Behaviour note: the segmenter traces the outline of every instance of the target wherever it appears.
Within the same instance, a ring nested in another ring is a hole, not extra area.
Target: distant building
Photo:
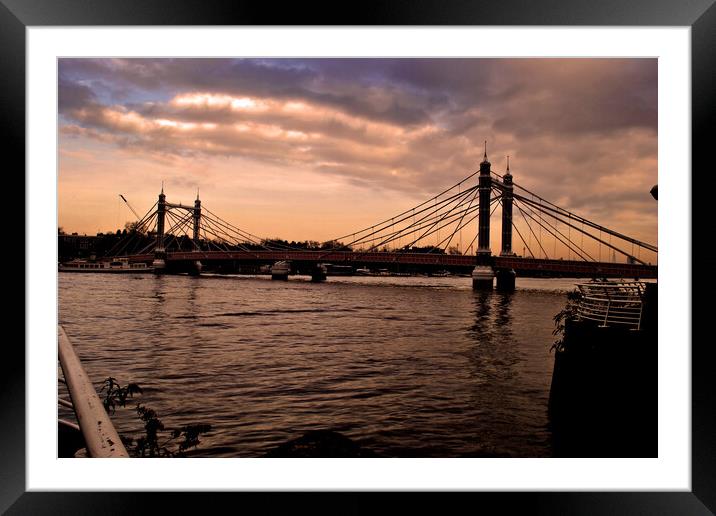
[[[76,233],[69,235],[58,235],[58,256],[61,261],[66,259],[79,258],[89,258],[96,253],[96,244],[98,237],[96,236],[79,235]]]

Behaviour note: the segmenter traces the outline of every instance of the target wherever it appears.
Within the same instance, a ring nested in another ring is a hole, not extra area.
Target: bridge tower
[[[472,273],[473,289],[493,289],[494,270],[492,264],[493,260],[490,247],[490,201],[492,186],[491,169],[490,171],[491,164],[488,160],[486,150],[486,140],[484,158],[480,164],[479,187],[478,238],[478,244],[476,266]]]
[[[164,246],[164,232],[166,208],[166,197],[163,191],[163,183],[162,185],[162,189],[159,195],[157,206],[157,236],[154,254],[154,259],[152,265],[154,269],[154,272],[159,274],[164,272],[166,268],[166,252]]]
[[[512,250],[512,225],[513,181],[509,166],[509,156],[507,156],[507,169],[502,182],[502,247],[500,256],[507,257],[516,255]],[[497,278],[496,286],[498,290],[511,291],[515,289],[515,279],[516,275],[514,269],[499,269],[496,274]]]
[[[201,213],[201,202],[199,198],[199,192],[197,189],[197,197],[194,204],[193,215],[193,240],[198,249],[199,246],[200,231]]]
[[[193,213],[193,241],[195,245],[194,251],[197,252],[200,250],[200,234],[201,212],[201,202],[199,196],[199,191],[197,188],[197,196],[194,204]],[[190,270],[190,275],[199,275],[202,268],[201,262],[198,259],[194,261]]]
[[[513,193],[513,178],[510,172],[509,165],[509,156],[507,156],[507,170],[503,177],[502,200],[502,248],[500,256],[514,256],[512,249],[512,215]]]

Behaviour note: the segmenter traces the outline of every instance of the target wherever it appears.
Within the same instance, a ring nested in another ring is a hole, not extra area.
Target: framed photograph
[[[26,166],[26,349],[9,349],[2,400],[7,414],[2,450],[5,473],[0,507],[12,514],[96,511],[144,512],[156,495],[128,496],[126,491],[340,491],[468,492],[502,508],[528,506],[540,513],[709,513],[716,508],[710,346],[692,331],[708,309],[691,291],[691,276],[700,278],[698,293],[710,291],[708,253],[690,254],[707,230],[708,214],[698,213],[711,189],[691,169],[707,169],[707,130],[714,120],[713,86],[716,12],[713,2],[592,5],[586,1],[537,5],[378,4],[349,18],[313,7],[275,12],[253,6],[201,6],[195,2],[99,2],[90,11],[78,2],[1,3],[4,126],[8,151]],[[206,506],[201,494],[171,500],[182,508]],[[354,494],[349,508],[358,513],[374,503]]]

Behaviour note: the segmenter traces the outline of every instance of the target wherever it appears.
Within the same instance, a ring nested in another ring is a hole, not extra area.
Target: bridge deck
[[[271,263],[275,261],[286,260],[302,263],[329,263],[359,266],[370,265],[382,266],[401,265],[432,266],[451,266],[470,267],[475,265],[475,256],[460,255],[417,253],[373,252],[368,253],[337,251],[287,251],[217,251],[171,252],[166,256],[169,262],[198,260],[211,262],[234,261]],[[557,260],[494,256],[494,264],[496,268],[514,269],[517,273],[543,274],[556,274],[589,277],[656,278],[658,269],[655,265]],[[131,256],[129,260],[151,262],[154,255],[147,254]]]

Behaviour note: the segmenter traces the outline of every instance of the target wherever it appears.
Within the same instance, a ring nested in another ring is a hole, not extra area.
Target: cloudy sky
[[[141,215],[155,202],[163,181],[168,201],[190,203],[199,187],[204,206],[244,229],[262,236],[323,241],[371,225],[424,201],[478,169],[486,139],[493,170],[503,174],[507,154],[515,182],[593,221],[642,240],[657,244],[657,205],[648,192],[657,181],[657,60],[649,59],[59,59],[59,224],[67,231],[91,234],[118,228],[134,218],[118,197],[121,192]],[[499,231],[493,231],[493,251],[499,251]]]

